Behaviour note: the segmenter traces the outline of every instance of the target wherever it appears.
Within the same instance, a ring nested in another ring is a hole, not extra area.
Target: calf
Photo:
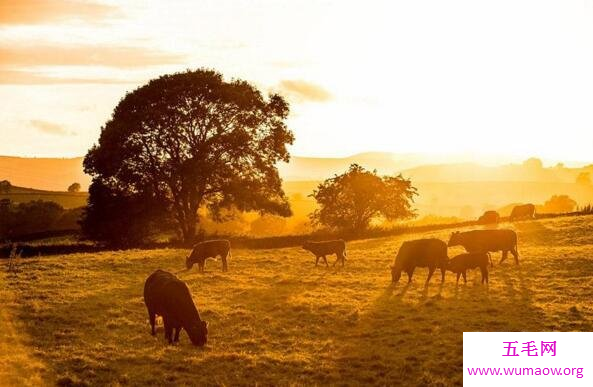
[[[330,241],[326,241],[316,242],[308,241],[303,244],[302,248],[314,254],[316,258],[316,262],[315,265],[317,266],[320,258],[324,259],[326,266],[329,266],[327,260],[326,255],[331,255],[335,254],[337,258],[333,265],[334,267],[336,263],[341,261],[341,265],[344,266],[345,261],[346,257],[346,243],[342,240],[332,240]]]
[[[467,283],[466,274],[467,270],[470,269],[480,268],[482,279],[482,285],[484,282],[488,283],[488,269],[489,253],[482,252],[480,253],[466,253],[458,255],[449,260],[447,270],[457,274],[457,284],[459,281],[460,275],[463,275],[464,282]]]
[[[433,238],[431,239],[421,239],[409,241],[405,241],[400,248],[398,252],[394,263],[391,267],[392,279],[392,283],[397,283],[401,276],[402,271],[406,272],[408,276],[408,284],[412,279],[413,273],[416,267],[427,267],[429,271],[425,286],[427,286],[436,268],[440,269],[442,277],[442,282],[444,282],[448,259],[447,252],[447,247],[446,243],[438,239]]]
[[[170,273],[162,270],[157,270],[147,278],[144,288],[144,299],[148,312],[152,335],[156,335],[155,326],[155,321],[156,315],[160,315],[163,319],[165,331],[165,338],[170,344],[179,340],[179,334],[182,327],[186,331],[192,343],[198,346],[203,346],[207,341],[207,322],[201,320],[199,313],[193,301],[189,290],[186,284]],[[173,330],[176,331],[173,338]]]
[[[217,256],[221,256],[222,262],[222,271],[228,271],[227,261],[227,257],[232,257],[230,243],[228,240],[212,240],[206,241],[194,245],[192,252],[186,259],[186,266],[188,270],[196,263],[198,263],[200,272],[204,272],[205,262],[207,258],[216,258]]]

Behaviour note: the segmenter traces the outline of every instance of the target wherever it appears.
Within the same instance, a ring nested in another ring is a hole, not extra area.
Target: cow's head
[[[391,268],[392,281],[393,283],[397,283],[399,280],[401,276],[401,270],[395,267],[397,266],[393,265],[389,267]]]
[[[449,247],[461,245],[461,236],[459,231],[456,231],[451,234],[448,244]]]
[[[208,323],[202,320],[198,322],[186,329],[192,343],[197,346],[203,346],[207,343]]]
[[[186,258],[186,266],[187,270],[191,269],[193,265],[193,263],[191,259],[191,255],[188,255]]]

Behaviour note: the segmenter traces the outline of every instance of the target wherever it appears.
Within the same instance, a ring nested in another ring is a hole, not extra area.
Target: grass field
[[[49,257],[21,260],[17,273],[7,273],[6,262],[2,263],[0,293],[0,379],[8,384],[113,385],[218,385],[355,384],[460,385],[462,381],[462,331],[592,331],[593,324],[593,217],[586,216],[515,223],[522,262],[518,268],[509,261],[492,269],[489,287],[479,285],[479,271],[471,272],[467,285],[455,286],[454,276],[449,272],[443,287],[437,274],[427,291],[422,288],[427,269],[417,269],[412,286],[390,286],[389,267],[402,240],[433,235],[447,240],[450,230],[348,243],[348,260],[345,268],[314,267],[314,258],[298,248],[267,250],[234,250],[229,273],[220,272],[220,262],[209,261],[203,276],[194,269],[178,275],[188,283],[203,318],[210,322],[209,341],[204,350],[192,346],[184,332],[178,346],[165,345],[161,326],[156,337],[151,337],[142,295],[144,279],[157,267],[177,271],[183,268],[184,250],[124,251]],[[450,250],[450,257],[462,250]]]

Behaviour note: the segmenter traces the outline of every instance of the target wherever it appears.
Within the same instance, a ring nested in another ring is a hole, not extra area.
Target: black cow
[[[405,241],[400,248],[398,252],[394,263],[391,268],[392,280],[395,284],[400,280],[402,270],[408,274],[408,284],[412,279],[413,273],[416,267],[427,267],[429,271],[425,286],[427,286],[436,268],[440,268],[442,278],[442,282],[444,282],[448,260],[446,243],[438,239],[422,239],[409,241]]]
[[[182,328],[185,329],[192,343],[198,346],[203,346],[207,341],[207,322],[201,320],[199,313],[193,302],[190,292],[186,284],[171,273],[161,270],[157,270],[147,278],[144,288],[144,300],[148,310],[149,319],[151,327],[151,334],[155,336],[155,321],[156,315],[162,316],[165,330],[165,338],[170,343],[179,341],[179,333]],[[173,330],[175,330],[175,334],[173,339]]]

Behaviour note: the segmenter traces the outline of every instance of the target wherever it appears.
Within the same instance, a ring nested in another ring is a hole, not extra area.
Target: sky
[[[261,0],[159,1],[0,0],[0,154],[43,157],[80,157],[97,141],[100,129],[124,94],[163,74],[204,67],[217,69],[228,79],[241,77],[265,92],[280,92],[292,103],[289,125],[297,138],[290,151],[298,156],[335,157],[370,151],[429,154],[476,160],[523,159],[533,156],[567,162],[593,162],[593,0],[566,0],[428,1]]]

